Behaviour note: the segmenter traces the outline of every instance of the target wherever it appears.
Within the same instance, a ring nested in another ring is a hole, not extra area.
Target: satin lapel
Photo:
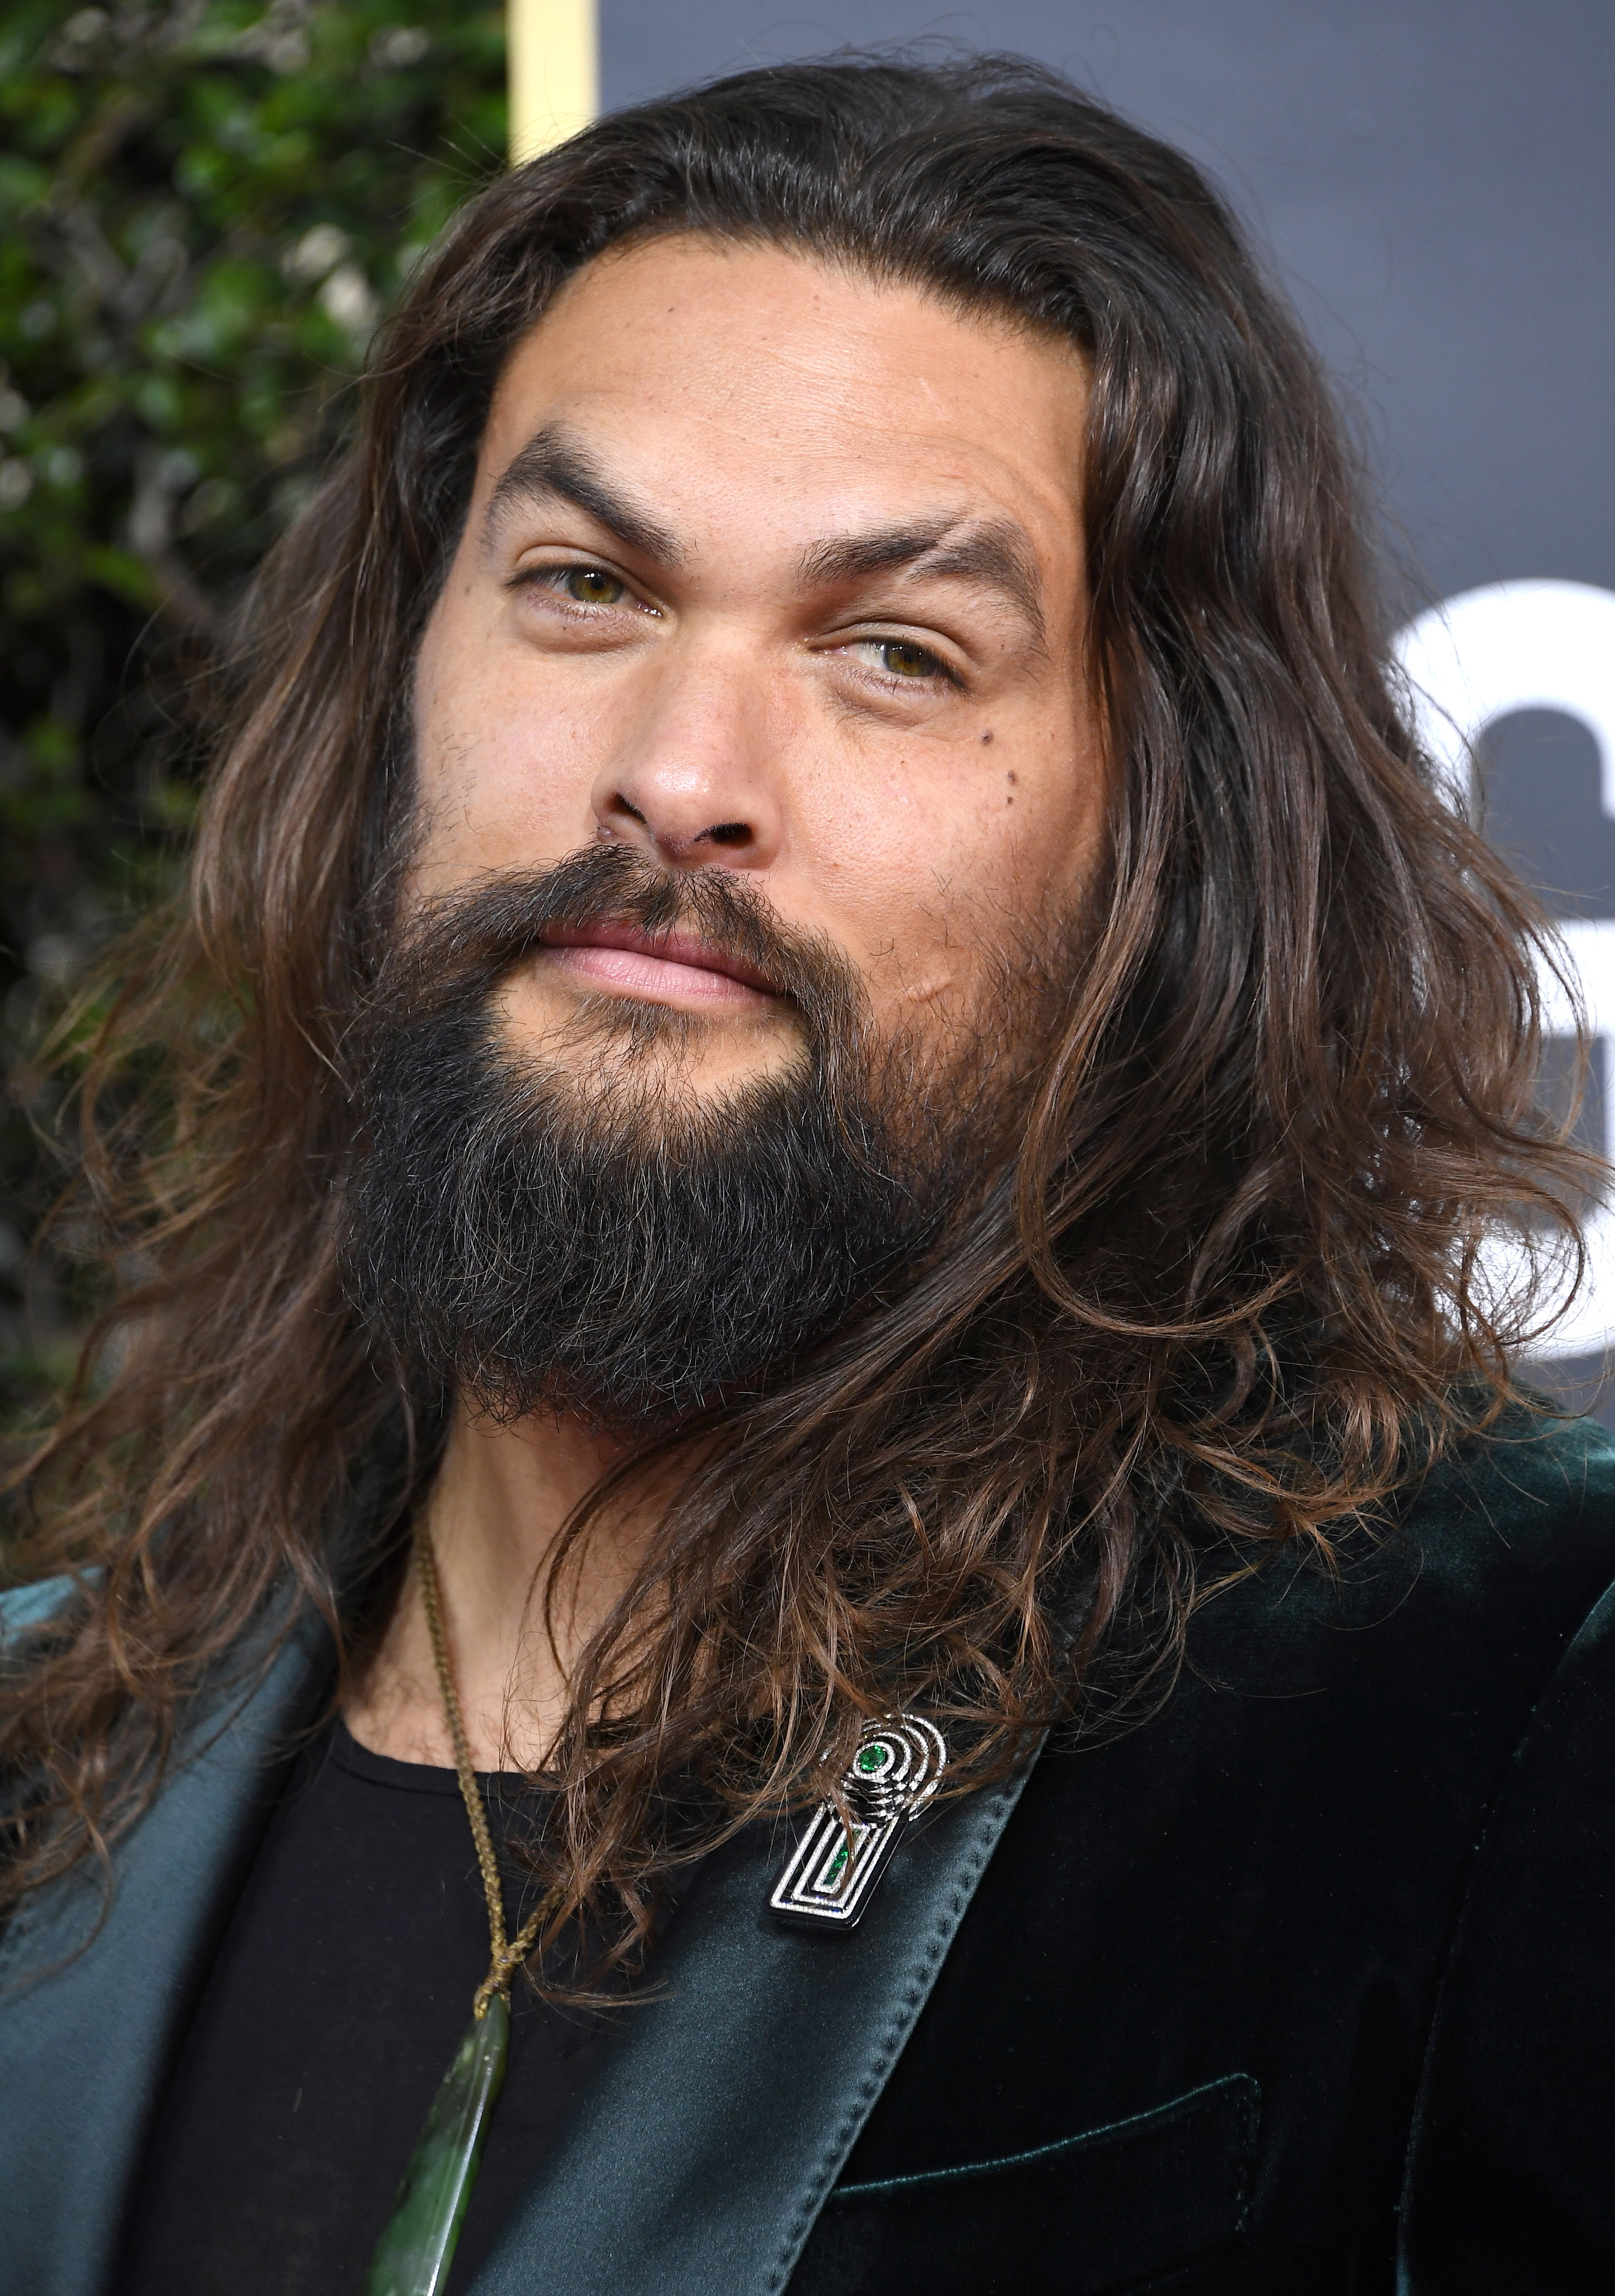
[[[283,1745],[325,1679],[324,1637],[316,1628],[289,1644],[252,1696],[174,1775],[147,1815],[117,1850],[112,1902],[101,1928],[75,1953],[94,1926],[99,1892],[78,1881],[45,1893],[14,1921],[0,1950],[0,2096],[12,2103],[0,2116],[0,2284],[35,2296],[99,2296],[109,2284],[131,2177],[184,2018],[267,1811]]]
[[[783,2288],[824,2202],[912,2030],[1023,1785],[1025,1773],[1002,1790],[956,1804],[911,1829],[857,1929],[846,1936],[816,1936],[781,1929],[763,1910],[786,1844],[757,1828],[714,1858],[673,1924],[655,1968],[663,1998],[623,2012],[621,2030],[471,2296],[760,2296]]]

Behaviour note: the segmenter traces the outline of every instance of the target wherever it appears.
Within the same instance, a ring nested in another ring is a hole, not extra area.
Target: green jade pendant
[[[482,2146],[505,2071],[511,2016],[505,1997],[496,1992],[489,1997],[484,2016],[472,2021],[444,2077],[399,2187],[392,2213],[375,2249],[365,2286],[365,2296],[441,2296],[478,2170]]]

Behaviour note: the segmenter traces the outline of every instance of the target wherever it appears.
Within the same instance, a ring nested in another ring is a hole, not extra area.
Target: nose
[[[779,854],[783,830],[776,742],[771,742],[766,704],[744,662],[718,663],[709,656],[703,663],[661,670],[643,714],[594,783],[591,799],[598,839],[635,844],[668,868],[691,870],[714,865],[751,871],[767,869]]]

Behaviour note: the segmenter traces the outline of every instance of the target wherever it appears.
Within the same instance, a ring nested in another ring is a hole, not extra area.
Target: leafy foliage
[[[305,501],[351,418],[354,379],[378,318],[455,205],[499,160],[505,141],[503,13],[441,0],[179,0],[118,9],[12,0],[0,13],[0,988],[8,1053],[26,1042],[42,1009],[98,944],[172,883],[195,798],[184,703],[260,554]],[[0,1336],[12,1407],[49,1390],[69,1357],[80,1310],[55,1272],[25,1276],[27,1237],[52,1189],[52,1174],[23,1111],[13,1108],[0,1136]]]

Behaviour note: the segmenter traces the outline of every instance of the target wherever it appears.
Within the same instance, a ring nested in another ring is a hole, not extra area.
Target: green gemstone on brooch
[[[439,2296],[448,2272],[476,2175],[490,2116],[503,2080],[508,2050],[510,2013],[504,1997],[495,1994],[482,2018],[472,2021],[439,2089],[398,2190],[392,2213],[375,2249],[365,2286],[365,2296]]]
[[[856,1757],[856,1767],[864,1774],[876,1773],[888,1766],[890,1759],[889,1750],[881,1744],[876,1743],[863,1748]]]

